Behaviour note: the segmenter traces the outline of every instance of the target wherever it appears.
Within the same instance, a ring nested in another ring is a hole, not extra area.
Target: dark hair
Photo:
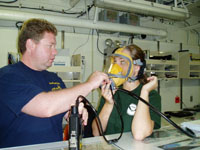
[[[124,48],[128,50],[131,52],[131,56],[133,60],[135,60],[140,59],[143,64],[145,65],[144,67],[146,67],[146,63],[145,58],[145,54],[141,48],[136,45],[132,44],[133,45],[129,45]],[[139,79],[140,83],[145,84],[149,81],[147,81],[147,77],[143,72],[142,70],[142,73],[139,78],[138,81]]]
[[[55,26],[51,23],[43,19],[38,19],[32,18],[34,19],[30,19],[24,22],[22,27],[19,33],[18,40],[18,51],[23,55],[26,50],[26,42],[28,39],[32,39],[36,41],[34,42],[38,42],[42,39],[45,32],[50,32],[54,34],[56,37],[57,33],[57,30]]]

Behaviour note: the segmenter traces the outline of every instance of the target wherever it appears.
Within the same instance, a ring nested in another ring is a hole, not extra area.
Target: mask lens
[[[104,72],[108,74],[111,67],[113,65],[111,56],[107,57],[106,58],[104,61],[106,62],[104,62],[105,64],[103,70]]]
[[[111,56],[106,58],[105,62],[104,71],[104,72],[108,74],[109,78],[110,77],[113,84],[111,84],[116,86],[114,87],[117,87],[124,83],[127,79],[127,78],[131,76],[132,70],[132,58],[126,54],[120,51],[118,52],[117,52]]]

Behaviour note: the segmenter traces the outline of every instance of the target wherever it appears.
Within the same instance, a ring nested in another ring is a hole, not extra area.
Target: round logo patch
[[[136,109],[137,106],[136,105],[132,103],[132,105],[131,103],[127,109],[127,114],[131,116],[134,116]]]

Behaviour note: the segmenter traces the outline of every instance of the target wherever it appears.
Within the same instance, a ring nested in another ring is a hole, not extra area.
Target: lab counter
[[[175,128],[167,122],[164,120],[162,120],[162,128],[158,130],[154,130],[153,134],[149,137],[146,138],[142,141],[138,141],[134,140],[132,134],[129,132],[124,132],[121,138],[118,142],[111,145],[106,143],[106,142],[103,137],[100,136],[96,137],[88,138],[84,138],[82,141],[83,147],[82,145],[82,150],[191,150],[189,149],[196,150],[200,150],[200,139],[193,139],[180,132]],[[31,145],[25,146],[13,147],[1,149],[2,150],[69,150],[68,147],[68,141],[59,141],[61,142],[56,142],[40,144]],[[178,117],[171,117],[171,119],[175,122],[180,125],[181,122],[187,122],[193,120],[199,120],[200,118],[200,114],[199,112],[194,115],[190,117],[176,118]],[[116,138],[118,138],[119,134],[114,134],[112,135],[107,135],[106,137],[108,140]]]
[[[161,129],[157,130],[156,129],[150,137],[148,137],[143,141],[138,141],[134,140],[130,132],[123,133],[123,134],[120,140],[116,143],[111,145],[107,144],[101,136],[98,137],[86,138],[83,139],[82,142],[83,145],[82,150],[173,150],[191,150],[189,149],[196,150],[200,150],[200,139],[193,139],[188,137],[181,133],[176,129],[170,126],[166,126],[168,127],[164,127]],[[8,148],[1,149],[4,150],[68,150],[68,141],[59,141],[61,142],[57,142],[49,143],[24,146]],[[105,136],[109,139],[117,138],[120,134],[114,134],[112,135]]]

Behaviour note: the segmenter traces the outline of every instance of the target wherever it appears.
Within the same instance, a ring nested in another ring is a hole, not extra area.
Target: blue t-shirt
[[[26,145],[43,143],[59,141],[63,139],[62,132],[62,120],[64,113],[47,118],[42,118],[31,116],[20,111],[33,97],[42,92],[46,92],[65,88],[65,86],[61,79],[54,73],[46,71],[36,71],[31,69],[25,65],[21,62],[18,63],[13,65],[9,65],[4,67],[0,69],[0,148],[6,147]]]

